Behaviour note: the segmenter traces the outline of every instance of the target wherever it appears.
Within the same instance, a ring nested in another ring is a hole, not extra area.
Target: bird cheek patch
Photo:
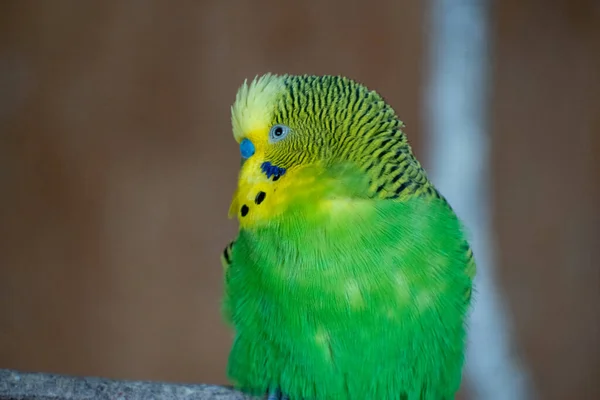
[[[279,167],[271,164],[270,162],[266,161],[261,164],[261,169],[262,171],[267,177],[269,180],[272,176],[273,177],[273,181],[277,181],[279,178],[285,174],[286,170],[285,168]]]

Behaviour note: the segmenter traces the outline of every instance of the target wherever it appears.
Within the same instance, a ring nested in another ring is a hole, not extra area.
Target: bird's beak
[[[239,186],[238,186],[235,191],[232,198],[232,201],[229,208],[228,213],[228,218],[231,219],[235,218],[237,215],[238,209],[239,211],[238,201],[239,193],[238,195],[239,190]]]

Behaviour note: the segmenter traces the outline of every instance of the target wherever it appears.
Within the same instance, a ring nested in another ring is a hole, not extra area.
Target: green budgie
[[[240,86],[232,110],[233,134],[240,147],[242,162],[238,184],[229,213],[238,217],[240,229],[237,238],[228,245],[222,255],[225,279],[223,313],[235,332],[227,373],[236,388],[252,395],[268,396],[270,400],[330,399],[381,400],[452,399],[460,386],[466,339],[466,318],[470,305],[475,262],[460,221],[429,179],[414,155],[393,109],[376,93],[348,78],[329,76],[299,76],[266,74]]]

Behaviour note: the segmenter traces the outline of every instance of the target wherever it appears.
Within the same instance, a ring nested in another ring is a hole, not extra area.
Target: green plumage
[[[267,142],[252,156],[287,170],[280,179],[267,181],[261,188],[266,197],[265,203],[251,205],[249,213],[259,212],[262,205],[276,211],[258,223],[245,226],[241,215],[239,237],[224,251],[225,279],[224,313],[236,331],[227,373],[238,388],[258,396],[278,388],[292,399],[407,399],[452,399],[460,384],[466,334],[465,320],[470,301],[474,262],[459,219],[431,184],[410,149],[394,111],[377,94],[345,78],[332,77],[278,76],[281,88],[273,96],[265,125],[265,135],[272,124],[284,124],[290,128],[289,136],[277,144]],[[251,194],[255,184],[245,183],[253,170],[240,175],[240,189]],[[283,205],[266,203],[285,195]],[[249,96],[245,104],[238,99],[235,107],[251,106]],[[249,163],[241,168],[255,168]]]

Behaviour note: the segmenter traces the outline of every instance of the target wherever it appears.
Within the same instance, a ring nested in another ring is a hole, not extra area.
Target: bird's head
[[[409,148],[401,129],[402,125],[392,108],[377,93],[350,79],[337,76],[299,76],[266,74],[240,86],[231,110],[233,134],[239,145],[242,161],[238,187],[230,209],[230,215],[237,215],[242,224],[252,224],[280,211],[291,190],[283,191],[293,185],[298,189],[303,181],[309,186],[310,176],[299,172],[307,167],[326,169],[342,165],[353,165],[365,171],[377,165],[377,159],[390,157],[401,147]],[[278,200],[271,194],[278,190]],[[262,211],[255,210],[264,202]]]

